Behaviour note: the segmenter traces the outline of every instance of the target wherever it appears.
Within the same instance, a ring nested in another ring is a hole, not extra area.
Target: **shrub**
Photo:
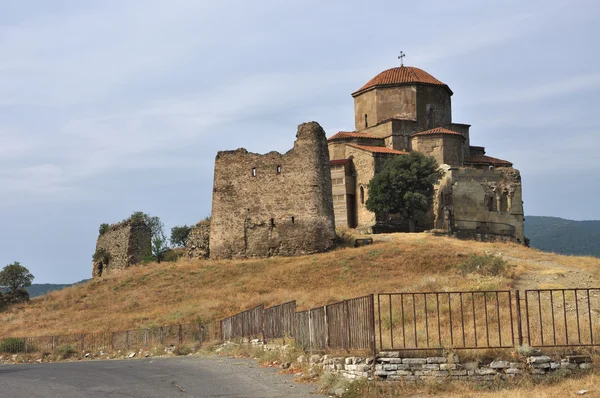
[[[110,225],[106,223],[102,223],[99,228],[99,235],[102,235],[104,234],[109,231]]]
[[[21,353],[26,351],[26,347],[25,340],[20,338],[5,338],[0,343],[0,352],[7,353]]]
[[[183,345],[179,345],[175,347],[173,351],[174,354],[180,356],[185,356],[191,353],[192,352],[190,348],[187,346]]]
[[[63,346],[57,347],[54,352],[58,357],[67,358],[72,356],[76,354],[78,352],[70,345],[65,345]]]
[[[105,265],[109,263],[111,258],[110,253],[104,248],[98,248],[94,254],[93,257],[93,261],[97,263],[101,262],[101,263],[105,264]]]
[[[483,255],[479,255],[471,254],[467,260],[458,265],[459,271],[462,275],[477,273],[484,276],[496,276],[504,274],[510,266],[505,260],[498,256],[489,254]]]

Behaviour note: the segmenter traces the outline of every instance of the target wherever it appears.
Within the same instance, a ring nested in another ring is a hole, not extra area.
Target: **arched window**
[[[360,197],[360,203],[363,204],[364,204],[364,187],[361,186],[359,191]]]

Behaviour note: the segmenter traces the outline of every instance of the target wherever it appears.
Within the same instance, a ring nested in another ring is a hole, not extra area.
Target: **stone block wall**
[[[104,253],[106,254],[94,260],[92,275],[95,278],[119,270],[121,270],[141,262],[146,258],[151,255],[151,229],[143,222],[133,222],[130,220],[126,220],[120,223],[111,225],[106,232],[99,235],[96,246],[96,253]]]
[[[273,152],[263,155],[248,152],[244,149],[219,152],[216,157],[210,237],[210,258],[234,258],[263,257],[279,255],[292,256],[326,251],[334,247],[335,231],[329,155],[325,133],[318,123],[312,122],[299,125],[293,149],[284,154]]]
[[[185,251],[188,258],[193,259],[205,259],[210,257],[210,222],[202,222],[192,228],[186,240]]]
[[[556,374],[567,375],[586,370],[592,369],[593,365],[590,356],[575,355],[557,359],[544,355],[530,356],[521,361],[496,360],[492,361],[475,361],[461,362],[456,354],[448,357],[418,357],[402,358],[398,352],[379,352],[375,364],[372,357],[335,357],[314,355],[310,357],[310,362],[316,366],[322,366],[323,370],[327,372],[337,374],[348,379],[366,378],[373,375],[389,381],[419,381],[436,380],[442,382],[449,379],[471,381],[489,381],[497,378],[506,379],[527,374],[542,377]]]

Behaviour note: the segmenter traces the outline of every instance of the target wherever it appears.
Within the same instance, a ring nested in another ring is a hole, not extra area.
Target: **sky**
[[[339,131],[354,131],[352,92],[383,70],[399,65],[398,52],[406,53],[405,64],[423,69],[452,87],[453,122],[471,124],[471,145],[484,145],[488,155],[512,161],[522,174],[525,214],[580,219],[600,219],[600,152],[600,55],[598,49],[600,3],[595,0],[497,1],[460,1],[432,0],[425,2],[329,0],[230,0],[212,1],[190,0],[0,0],[0,267],[18,260],[36,276],[35,283],[68,283],[90,277],[99,224],[118,222],[138,210],[160,217],[168,231],[175,225],[194,224],[210,214],[214,159],[217,151],[243,147],[253,152],[286,151],[292,148],[298,123],[314,120],[321,124],[329,136]]]

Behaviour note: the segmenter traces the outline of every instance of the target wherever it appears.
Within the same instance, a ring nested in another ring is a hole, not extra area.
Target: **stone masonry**
[[[193,259],[204,259],[209,258],[210,250],[209,251],[210,235],[210,222],[199,222],[195,227],[192,228],[186,240],[185,251],[188,258]]]
[[[326,251],[334,247],[335,231],[328,148],[325,132],[317,122],[310,122],[299,125],[293,149],[284,154],[273,152],[263,155],[251,153],[244,149],[220,152],[216,155],[210,237],[210,258],[237,258],[299,255]]]
[[[121,270],[141,262],[151,254],[151,230],[144,222],[140,221],[134,222],[128,219],[120,223],[111,225],[106,232],[100,234],[97,240],[95,259],[93,263],[93,269],[92,276],[95,278],[113,272],[117,270]]]
[[[445,357],[416,357],[402,358],[398,352],[379,352],[373,369],[373,358],[353,357],[344,358],[314,355],[310,357],[310,363],[314,366],[321,366],[325,372],[337,374],[348,379],[368,378],[372,375],[390,381],[423,381],[432,380],[443,381],[449,379],[475,381],[491,381],[497,378],[505,379],[527,374],[539,377],[555,375],[569,375],[579,371],[591,370],[593,366],[591,357],[579,355],[567,356],[557,360],[545,355],[528,356],[521,361],[494,360],[461,362],[456,354]]]

